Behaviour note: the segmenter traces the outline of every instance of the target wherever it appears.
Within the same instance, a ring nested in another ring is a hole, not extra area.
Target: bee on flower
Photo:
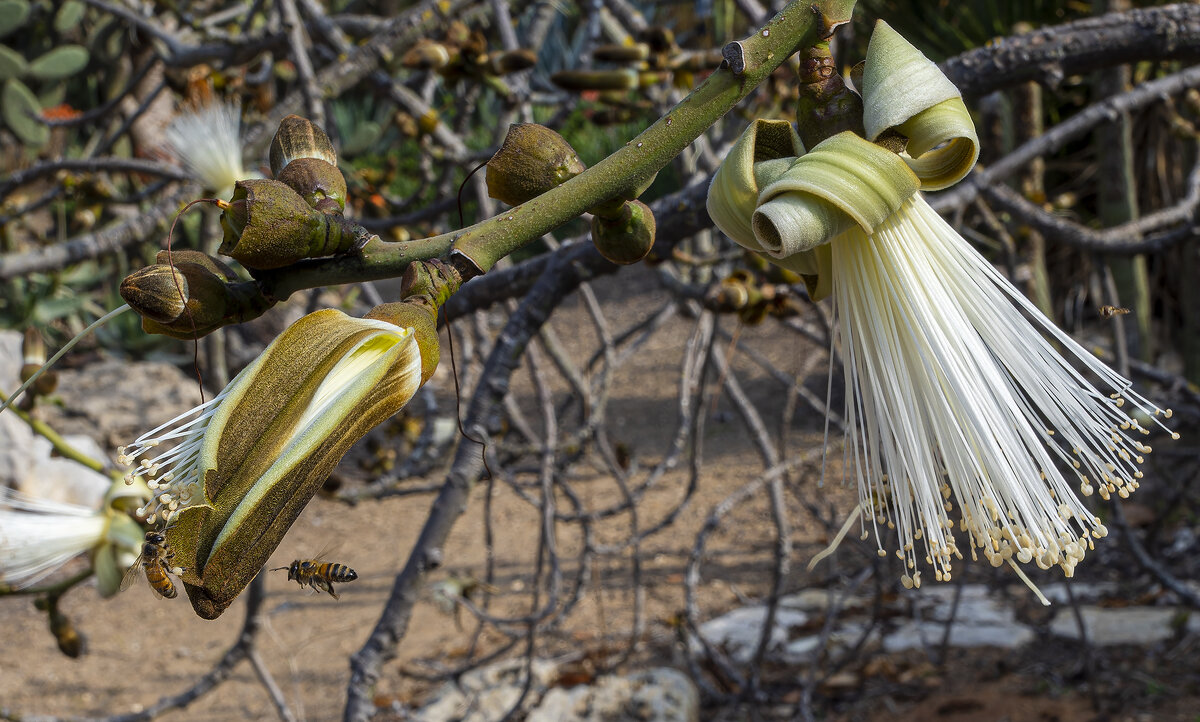
[[[294,323],[213,399],[148,432],[120,451],[120,463],[134,466],[126,481],[144,478],[155,496],[137,512],[149,523],[166,525],[164,536],[175,552],[173,564],[182,568],[180,577],[198,615],[210,619],[219,616],[261,569],[282,538],[349,447],[371,428],[399,411],[432,373],[437,361],[436,332],[430,312],[414,304],[398,303],[379,307],[362,319],[331,309],[314,312]]]
[[[715,223],[736,242],[803,276],[815,301],[832,296],[835,319],[834,339],[844,359],[849,446],[861,499],[852,517],[874,533],[883,555],[883,535],[895,531],[906,570],[900,581],[908,588],[920,586],[922,569],[932,569],[936,581],[950,580],[956,559],[982,556],[995,566],[1007,564],[1037,592],[1017,564],[1058,567],[1068,576],[1108,529],[1080,498],[1094,494],[1126,496],[1138,488],[1150,427],[1171,416],[1134,391],[1131,383],[1104,365],[1050,321],[928,205],[921,191],[946,188],[967,175],[978,157],[978,139],[959,92],[931,62],[881,20],[871,37],[862,80],[864,137],[846,130],[807,149],[789,121],[755,120],[727,156],[709,188],[708,209]]]

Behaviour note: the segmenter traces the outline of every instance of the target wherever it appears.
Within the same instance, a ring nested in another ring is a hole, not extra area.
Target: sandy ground
[[[243,621],[240,603],[215,622],[197,619],[184,599],[160,600],[144,585],[105,601],[88,584],[66,595],[61,606],[87,638],[87,653],[75,660],[61,654],[29,597],[0,597],[0,713],[10,715],[104,715],[139,711],[163,696],[181,692],[211,668],[232,643]],[[256,647],[298,718],[318,721],[341,717],[349,656],[363,644],[422,525],[433,497],[426,495],[347,505],[319,497],[311,504],[272,557],[270,566],[284,566],[333,542],[339,549],[330,557],[356,568],[360,580],[343,587],[341,601],[301,590],[280,571],[267,575],[266,625]],[[1088,720],[1095,716],[1088,698],[1070,684],[1041,691],[1016,666],[1003,673],[976,661],[953,665],[953,673],[924,673],[921,660],[897,660],[890,669],[857,666],[848,689],[827,688],[826,693],[843,698],[844,720]],[[696,495],[672,527],[641,545],[647,621],[636,663],[677,661],[672,619],[683,603],[683,571],[697,533],[714,506],[761,470],[763,464],[725,399],[705,410],[704,469]],[[693,322],[678,319],[647,343],[616,376],[608,418],[613,440],[627,446],[643,470],[662,458],[674,422],[679,363]],[[712,538],[700,588],[701,609],[711,617],[767,592],[772,548],[769,508],[762,493],[735,509]],[[628,553],[598,561],[588,581],[594,588],[558,629],[542,638],[541,652],[549,656],[573,650],[603,650],[628,640],[633,596]],[[396,661],[388,665],[376,693],[381,705],[418,703],[430,685],[402,676],[399,671],[460,664],[471,638],[471,623],[460,628],[427,597],[419,604]],[[492,611],[518,614],[529,610],[538,515],[508,487],[499,483],[492,494],[498,594]],[[250,666],[242,662],[222,685],[166,719],[213,720],[274,718],[274,708]],[[802,572],[804,563],[827,538],[801,501],[847,506],[847,493],[834,485],[817,491],[814,471],[791,482],[788,503],[796,550],[789,590],[812,583]],[[479,485],[445,548],[445,566],[430,577],[433,582],[451,575],[482,576],[485,558],[482,523],[486,486]],[[809,355],[825,353],[770,323],[744,330],[741,341],[772,357],[783,371],[795,373]],[[577,359],[591,353],[596,335],[576,296],[553,317],[553,327]],[[775,430],[784,395],[782,386],[742,358],[735,363],[739,379]],[[628,292],[628,283],[622,289],[600,289],[600,302],[620,309],[610,320],[615,331],[658,309],[660,294]],[[676,505],[687,482],[686,465],[664,477],[639,505],[639,524],[645,529]],[[597,507],[620,498],[611,480],[585,463],[572,471],[572,485],[585,503]],[[788,429],[789,449],[804,449],[820,443],[820,422],[802,408],[801,419]],[[578,527],[559,525],[565,578],[574,578],[580,540]],[[871,679],[898,685],[908,696],[886,693],[887,702],[855,707],[854,699],[869,690]],[[596,527],[598,539],[612,543],[628,535],[629,515],[620,515]],[[436,381],[443,410],[452,408],[452,386],[444,362]],[[514,387],[525,408],[534,409],[528,378],[521,372]],[[1150,719],[1195,719],[1161,705]],[[824,362],[810,383],[824,391]],[[499,636],[486,633],[481,649],[495,648]],[[750,719],[748,711],[731,710],[728,719]],[[553,383],[560,399],[567,386],[558,378]],[[72,374],[64,374],[64,394],[70,394]]]

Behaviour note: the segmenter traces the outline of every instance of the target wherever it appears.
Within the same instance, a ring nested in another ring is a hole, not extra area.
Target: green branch
[[[411,262],[451,254],[464,279],[486,272],[500,259],[605,201],[620,196],[649,179],[755,88],[800,47],[815,40],[820,28],[829,28],[849,18],[854,2],[828,0],[816,3],[792,2],[755,34],[726,48],[725,57],[735,59],[736,74],[728,61],[657,122],[606,159],[562,185],[534,199],[467,228],[416,241],[388,242],[374,236],[359,253],[331,259],[303,262],[258,276],[264,294],[279,300],[307,287],[398,277]]]

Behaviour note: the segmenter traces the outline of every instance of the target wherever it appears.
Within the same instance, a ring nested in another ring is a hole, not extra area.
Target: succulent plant
[[[49,128],[40,121],[43,107],[57,105],[65,95],[65,86],[61,83],[41,88],[40,94],[33,91],[26,83],[29,79],[40,81],[60,81],[78,73],[86,67],[91,59],[91,52],[79,44],[68,43],[59,45],[30,60],[23,53],[6,45],[0,45],[0,82],[4,83],[0,115],[11,131],[27,146],[37,148],[49,141]],[[0,37],[8,36],[25,26],[30,16],[31,8],[28,0],[0,0]],[[73,30],[80,22],[87,7],[77,0],[70,0],[58,6],[53,22],[54,30],[60,34]]]

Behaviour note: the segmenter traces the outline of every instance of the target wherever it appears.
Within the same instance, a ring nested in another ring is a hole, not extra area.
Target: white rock
[[[1093,583],[1071,581],[1071,591],[1076,601],[1093,601],[1109,597],[1122,597],[1118,584],[1114,582],[1091,582]],[[1043,593],[1053,605],[1068,605],[1072,602],[1066,590],[1067,582],[1053,582],[1039,586]]]
[[[91,508],[99,508],[105,494],[112,484],[111,478],[69,459],[51,456],[52,444],[43,437],[37,437],[33,440],[32,453],[32,465],[13,481],[16,489],[21,492],[38,498],[69,503]],[[74,435],[63,437],[65,441],[80,452],[103,463],[107,456],[94,439],[85,436]]]
[[[1019,623],[1001,624],[976,624],[968,617],[962,617],[951,625],[949,646],[960,648],[989,647],[1012,649],[1020,647],[1033,641],[1035,635],[1032,629]],[[913,620],[903,624],[895,630],[883,635],[883,649],[888,652],[935,647],[939,645],[945,632],[945,623]]]
[[[472,671],[462,676],[458,684],[446,683],[434,695],[432,700],[415,713],[414,718],[423,722],[489,722],[502,718],[519,699],[524,684],[525,660],[512,660]],[[533,681],[524,704],[529,705],[537,701],[557,676],[557,665],[547,660],[533,660],[531,670]]]
[[[0,485],[8,486],[33,497],[97,508],[111,483],[108,477],[69,459],[52,456],[53,447],[49,440],[36,434],[16,414],[6,411],[0,415]],[[23,334],[7,331],[0,333],[0,389],[11,394],[19,385],[19,374],[22,363],[21,349]],[[83,454],[103,463],[108,459],[102,448],[91,437],[80,435],[63,436],[65,441]]]
[[[1172,624],[1181,610],[1169,607],[1139,607],[1105,608],[1083,605],[1080,610],[1089,643],[1098,646],[1121,645],[1142,645],[1170,639],[1175,633]],[[1050,627],[1051,634],[1072,639],[1079,639],[1079,630],[1075,615],[1068,607],[1059,610]]]
[[[738,608],[700,625],[699,631],[709,643],[721,649],[736,663],[743,664],[752,661],[761,637],[767,611],[764,606]],[[767,657],[771,658],[781,652],[791,635],[790,628],[801,627],[808,621],[808,614],[795,609],[781,607],[776,610],[775,623],[768,642]],[[704,648],[694,639],[691,644],[692,654],[701,654]]]
[[[600,678],[593,685],[581,685],[569,689],[558,687],[549,691],[527,718],[528,722],[691,722],[699,720],[699,694],[691,680],[681,672],[670,668],[655,668],[624,676],[608,676]]]

